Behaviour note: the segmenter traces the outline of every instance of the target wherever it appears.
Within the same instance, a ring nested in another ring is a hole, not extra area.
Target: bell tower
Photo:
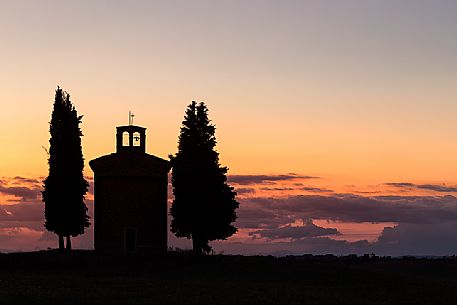
[[[117,127],[116,140],[116,153],[122,153],[131,152],[144,153],[146,152],[145,148],[146,138],[146,128],[132,125],[122,126]]]

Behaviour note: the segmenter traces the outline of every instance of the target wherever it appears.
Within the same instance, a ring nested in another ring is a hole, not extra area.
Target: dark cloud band
[[[264,183],[282,181],[287,181],[297,179],[316,179],[320,177],[306,176],[294,174],[285,174],[283,175],[228,175],[228,181],[235,184],[244,185],[260,184]]]

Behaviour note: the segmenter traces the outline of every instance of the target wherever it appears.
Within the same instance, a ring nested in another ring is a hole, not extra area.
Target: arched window
[[[141,140],[140,134],[139,132],[135,132],[134,134],[133,132],[133,146],[140,146]]]
[[[122,146],[130,146],[129,139],[129,133],[127,132],[123,132],[122,135]]]

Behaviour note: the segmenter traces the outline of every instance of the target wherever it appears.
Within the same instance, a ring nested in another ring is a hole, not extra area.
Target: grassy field
[[[298,257],[276,258],[272,257],[210,256],[196,257],[189,255],[171,255],[153,258],[141,257],[110,257],[98,255],[91,251],[75,251],[69,254],[62,254],[53,251],[29,253],[0,254],[0,304],[282,304],[457,304],[457,259],[390,259],[372,258]]]

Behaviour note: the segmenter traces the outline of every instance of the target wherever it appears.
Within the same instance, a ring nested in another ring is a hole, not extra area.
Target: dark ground
[[[110,257],[97,255],[91,251],[75,251],[69,254],[62,254],[52,251],[29,253],[0,254],[0,304],[213,304],[379,304],[457,304],[457,259],[407,259],[311,257],[289,257],[285,258],[229,256],[210,256],[198,257],[174,254],[157,258],[135,257]]]

